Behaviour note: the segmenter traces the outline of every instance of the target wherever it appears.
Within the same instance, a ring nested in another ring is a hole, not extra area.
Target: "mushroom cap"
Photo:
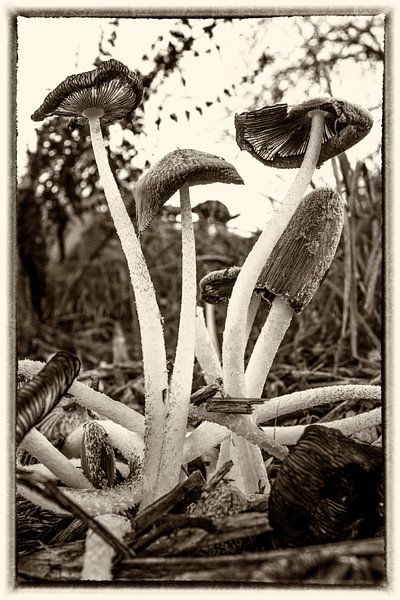
[[[17,392],[16,437],[16,445],[20,443],[28,431],[34,427],[46,417],[54,408],[59,402],[77,376],[79,372],[81,364],[77,357],[65,351],[59,351],[53,356],[39,372],[26,382]]]
[[[296,168],[300,167],[307,148],[311,126],[311,119],[309,112],[316,109],[323,110],[326,114],[321,151],[317,166],[329,159],[345,151],[366,136],[372,127],[373,121],[371,114],[360,106],[338,99],[328,97],[313,99],[297,105],[279,104],[235,115],[236,140],[241,150],[246,150],[265,165],[280,168]]]
[[[327,272],[334,257],[339,242],[344,221],[344,201],[337,192],[329,188],[319,188],[311,192],[303,198],[284,232],[276,244],[261,273],[255,290],[263,295],[272,293],[286,301],[295,312],[301,312],[311,300]]]
[[[233,287],[241,268],[236,266],[232,266],[225,269],[213,271],[209,273],[201,279],[199,283],[200,295],[200,300],[210,304],[217,304],[226,302],[230,299]]]
[[[145,230],[167,200],[185,184],[191,185],[218,183],[227,183],[240,184],[244,183],[233,165],[219,157],[205,152],[191,149],[180,149],[168,153],[142,176],[137,183],[133,192],[136,203],[137,220],[139,232]]]
[[[82,440],[81,453],[81,465],[83,473],[96,488],[100,488],[111,487],[114,482],[116,471],[114,450],[110,441],[108,434],[103,426],[95,420],[84,423],[84,432]]]
[[[114,59],[103,62],[100,66],[93,70],[78,74],[70,75],[52,91],[48,94],[40,107],[35,111],[31,117],[33,121],[40,121],[49,116],[55,115],[69,117],[73,117],[76,124],[82,124],[87,121],[83,113],[86,110],[95,108],[104,110],[101,118],[104,123],[110,123],[123,118],[137,107],[141,100],[143,91],[143,87],[138,75],[132,72],[122,63]]]
[[[272,485],[269,500],[269,517],[273,532],[274,545],[286,547],[303,546],[310,544],[333,542],[356,537],[364,538],[375,535],[377,527],[382,524],[383,516],[378,504],[382,501],[381,490],[383,479],[383,458],[381,449],[351,439],[335,429],[316,425],[308,426],[296,445],[283,462],[277,476]]]
[[[201,218],[207,220],[211,220],[215,223],[220,223],[225,224],[229,221],[239,216],[239,214],[231,215],[226,205],[221,202],[217,200],[208,200],[199,204],[192,208],[192,212],[196,213]]]
[[[207,303],[212,304],[227,303],[231,296],[234,285],[242,267],[232,266],[225,269],[213,271],[202,278],[199,283],[200,295],[200,300]],[[263,300],[269,302],[273,302],[274,294],[263,288],[261,295]],[[255,291],[260,292],[256,287]]]

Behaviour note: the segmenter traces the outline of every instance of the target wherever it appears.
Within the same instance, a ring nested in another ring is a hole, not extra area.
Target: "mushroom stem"
[[[266,379],[278,349],[289,326],[293,315],[293,311],[288,304],[279,297],[276,297],[272,303],[268,316],[257,340],[247,366],[245,375],[246,387],[246,394],[250,397],[262,397],[262,394]]]
[[[275,419],[280,416],[310,409],[315,406],[322,406],[326,404],[350,403],[359,400],[381,400],[381,387],[374,385],[334,385],[330,386],[309,389],[283,395],[269,400],[255,409],[254,413],[256,423],[264,423]]]
[[[203,308],[198,306],[196,311],[195,326],[195,352],[196,358],[203,372],[203,374],[206,384],[216,383],[215,382],[217,378],[222,378],[222,368],[204,320],[204,312]]]
[[[27,451],[33,456],[42,464],[48,468],[53,474],[65,484],[73,488],[94,488],[90,482],[81,471],[76,468],[60,451],[55,448],[49,440],[35,428],[32,428],[25,436],[19,447]]]
[[[153,500],[167,492],[178,484],[181,467],[184,441],[186,433],[193,373],[195,344],[196,288],[196,265],[195,242],[189,191],[189,185],[185,184],[180,190],[182,243],[182,285],[181,308],[176,352],[168,399],[165,434],[161,452],[161,457],[156,489],[153,490]],[[147,496],[145,496],[143,503],[147,503]]]
[[[318,406],[328,404],[337,404],[359,399],[377,400],[381,398],[381,386],[363,385],[336,385],[310,389],[280,396],[271,399],[255,409],[254,415],[256,424],[276,419],[277,417]],[[185,442],[185,462],[191,461],[218,444],[229,435],[229,430],[224,425],[210,422],[204,422],[188,435]],[[271,434],[274,434],[271,427]]]
[[[228,307],[223,340],[223,351],[224,385],[226,393],[234,397],[245,396],[244,359],[246,343],[246,325],[248,309],[253,291],[260,273],[265,263],[290,220],[305,192],[317,164],[320,153],[323,135],[324,119],[324,111],[314,110],[309,112],[312,118],[310,138],[302,165],[295,178],[282,204],[271,215],[264,230],[253,247],[246,259],[237,278]]]
[[[104,394],[92,389],[82,382],[74,381],[69,389],[69,393],[74,394],[74,400],[80,405],[101,415],[133,432],[138,433],[142,438],[144,433],[144,420],[142,415],[118,401],[113,400]],[[23,375],[29,378],[36,374],[44,367],[45,363],[28,359],[18,361],[18,372]]]
[[[358,414],[344,419],[339,419],[334,421],[321,423],[322,424],[315,423],[313,424],[323,427],[327,427],[337,429],[345,435],[351,435],[364,430],[381,424],[381,408],[376,408],[367,412]],[[295,445],[303,433],[307,425],[293,425],[291,426],[273,427],[273,426],[261,428],[266,435],[274,435],[276,443],[287,445]]]
[[[245,335],[246,340],[249,338],[251,331],[261,300],[260,295],[253,292],[249,305],[247,316]]]
[[[158,470],[162,439],[162,433],[164,429],[166,408],[162,397],[167,387],[167,376],[165,347],[161,317],[157,303],[154,289],[140,245],[131,221],[110,168],[102,135],[99,117],[88,115],[89,124],[94,154],[110,212],[126,258],[136,301],[141,336],[146,399],[145,404],[145,427],[146,449],[144,465],[144,485],[146,489],[153,490]]]
[[[220,351],[217,332],[216,328],[215,315],[215,305],[205,302],[205,311],[207,328],[213,345],[218,357],[220,356]]]

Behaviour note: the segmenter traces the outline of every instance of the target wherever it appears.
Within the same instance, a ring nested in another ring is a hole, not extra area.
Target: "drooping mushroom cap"
[[[213,271],[209,273],[201,279],[199,283],[200,295],[200,300],[207,303],[212,304],[227,303],[230,299],[235,282],[241,270],[241,267],[233,266],[226,269]],[[267,289],[263,289],[261,295],[263,300],[272,302],[274,295],[273,293],[268,293]],[[257,288],[256,291],[260,292]]]
[[[217,156],[201,151],[190,149],[180,149],[171,152],[165,156],[144,174],[137,183],[134,190],[138,226],[139,232],[145,230],[167,200],[185,184],[192,186],[201,184],[224,183],[243,184],[243,181],[232,164]]]
[[[287,227],[275,246],[259,277],[256,289],[262,296],[266,292],[279,296],[288,303],[295,312],[301,312],[311,300],[322,281],[333,260],[340,238],[344,220],[344,202],[338,193],[328,187],[314,190],[304,197],[291,219]]]
[[[366,136],[372,127],[373,121],[371,114],[362,107],[334,98],[318,98],[296,105],[279,104],[235,115],[236,139],[239,146],[242,150],[246,150],[265,165],[280,168],[300,168],[307,147],[311,128],[311,119],[309,112],[316,109],[324,110],[325,114],[325,125],[321,150],[317,167],[329,159],[345,151]]]
[[[75,118],[75,123],[82,124],[86,122],[85,111],[97,109],[102,122],[110,123],[123,118],[137,107],[141,101],[143,90],[142,84],[138,76],[132,72],[123,64],[112,58],[93,70],[78,74],[69,76],[52,91],[47,95],[43,103],[33,114],[31,118],[35,121],[40,121],[49,116],[56,115]]]
[[[210,304],[217,304],[226,302],[230,299],[233,287],[241,268],[236,266],[232,266],[225,269],[213,271],[209,273],[201,279],[199,283],[200,295],[200,300],[201,300]]]

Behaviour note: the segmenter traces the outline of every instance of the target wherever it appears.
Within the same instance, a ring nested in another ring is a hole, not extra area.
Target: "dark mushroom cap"
[[[114,483],[116,471],[114,450],[107,433],[104,427],[98,421],[94,420],[84,424],[84,432],[82,440],[81,453],[81,465],[83,473],[96,488],[102,488],[111,487]]]
[[[227,183],[240,184],[244,183],[233,165],[219,157],[205,152],[191,149],[180,149],[167,154],[142,176],[135,186],[134,193],[139,232],[146,229],[155,215],[159,212],[164,203],[185,184],[191,185],[218,183]]]
[[[301,312],[311,300],[327,272],[334,257],[340,238],[344,220],[344,202],[338,193],[328,187],[314,190],[304,197],[285,230],[275,246],[261,273],[255,291],[269,296],[271,292],[286,301],[295,312]]]
[[[383,513],[380,506],[382,500],[381,487],[383,483],[383,464],[382,449],[352,440],[333,428],[312,425],[307,427],[296,445],[281,465],[277,478],[273,482],[269,498],[269,517],[273,532],[274,545],[286,547],[304,546],[311,544],[334,542],[357,537],[361,539],[376,535],[376,531],[383,523]]]
[[[213,271],[209,273],[201,279],[199,283],[200,295],[200,300],[207,303],[212,304],[227,303],[231,296],[234,285],[241,269],[241,267],[233,266],[226,269]],[[264,288],[263,287],[261,295],[262,299],[270,303],[273,301],[275,295]],[[256,287],[255,291],[260,293],[260,289]]]
[[[232,266],[225,269],[210,272],[200,280],[199,284],[200,294],[200,300],[201,300],[210,304],[217,304],[226,302],[230,299],[233,287],[241,268],[236,266]]]
[[[362,107],[334,98],[318,98],[296,105],[279,104],[235,115],[236,139],[239,146],[242,150],[246,150],[265,165],[280,168],[296,168],[300,167],[307,148],[311,127],[311,119],[309,112],[318,108],[326,113],[322,145],[317,167],[329,159],[345,151],[366,136],[372,127],[373,121],[371,114]]]
[[[196,213],[202,219],[216,223],[226,224],[229,221],[239,216],[239,214],[231,215],[226,205],[221,202],[217,200],[208,200],[199,204],[192,208],[192,212]]]
[[[38,373],[29,380],[18,390],[17,394],[16,435],[16,444],[18,445],[23,439],[26,434],[49,414],[66,392],[78,374],[81,366],[79,359],[75,356],[65,351],[60,351],[55,354]]]
[[[98,109],[103,111],[100,117],[104,123],[110,123],[122,118],[133,111],[141,101],[143,89],[142,84],[138,76],[132,72],[123,64],[112,58],[93,70],[78,74],[69,76],[52,91],[46,97],[43,103],[33,114],[31,118],[35,121],[40,121],[49,116],[55,115],[75,118],[73,123],[80,124],[87,122],[83,111],[90,109]]]

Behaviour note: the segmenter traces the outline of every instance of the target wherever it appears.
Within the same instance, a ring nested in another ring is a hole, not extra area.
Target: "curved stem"
[[[137,433],[142,437],[144,433],[144,420],[143,416],[127,406],[110,398],[104,394],[90,388],[82,382],[74,381],[68,391],[74,396],[74,400],[80,405],[99,414],[132,431]],[[39,361],[35,361],[28,359],[18,361],[18,372],[23,375],[29,378],[36,374],[44,367],[46,363]]]
[[[337,385],[314,388],[283,395],[269,400],[262,405],[257,407],[253,413],[255,418],[256,423],[266,422],[277,418],[277,417],[309,409],[315,406],[321,406],[327,404],[349,403],[356,400],[380,400],[381,396],[381,387],[373,385],[358,385]]]
[[[267,376],[279,347],[290,324],[293,314],[292,309],[281,298],[276,297],[273,302],[266,320],[255,345],[246,369],[245,377],[246,385],[246,393],[248,397],[262,397],[262,394]]]
[[[55,448],[47,438],[36,429],[32,428],[26,435],[20,445],[20,447],[27,451],[33,456],[42,464],[48,468],[57,478],[67,485],[73,488],[94,488],[89,481],[61,452]]]
[[[256,408],[253,416],[256,423],[260,423],[275,419],[279,416],[321,405],[337,403],[360,399],[377,400],[381,397],[381,386],[363,385],[336,385],[310,389],[280,396],[266,401],[263,405]],[[186,437],[184,450],[185,462],[191,461],[220,443],[231,434],[227,424],[223,426],[221,418],[220,423],[204,422]]]
[[[244,356],[246,344],[246,323],[248,309],[252,294],[259,275],[272,250],[285,229],[302,198],[314,172],[320,153],[323,133],[324,119],[324,111],[313,111],[310,137],[306,153],[301,167],[282,204],[270,217],[264,230],[254,245],[241,269],[233,289],[232,294],[228,307],[223,340],[223,352],[224,384],[226,393],[234,397],[245,396],[244,363]]]
[[[146,400],[145,401],[145,428],[146,448],[144,466],[144,479],[145,493],[154,489],[159,463],[165,421],[166,409],[163,399],[166,392],[168,383],[167,378],[165,346],[161,316],[157,304],[155,292],[139,242],[109,165],[101,130],[100,122],[98,117],[88,117],[94,154],[110,212],[126,258],[136,301],[141,336]]]
[[[313,423],[313,425],[318,425],[322,427],[328,427],[337,429],[345,435],[350,435],[381,424],[381,409],[377,408],[365,413],[361,413],[354,416],[329,422],[320,423]],[[295,426],[269,427],[263,427],[263,432],[269,436],[274,436],[275,441],[280,444],[291,445],[295,445],[304,431],[307,425],[293,425]]]
[[[195,342],[196,295],[197,291],[196,278],[196,265],[195,242],[188,183],[180,189],[182,245],[182,290],[180,318],[176,353],[174,366],[168,398],[168,408],[164,441],[162,446],[160,467],[154,499],[169,491],[173,487],[178,484],[183,456],[183,447],[186,433],[193,374]]]

